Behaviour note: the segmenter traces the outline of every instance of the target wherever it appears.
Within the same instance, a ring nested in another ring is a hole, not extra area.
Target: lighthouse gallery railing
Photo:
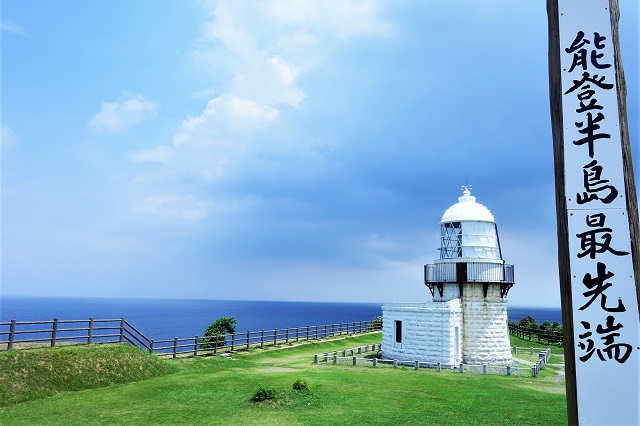
[[[465,277],[458,277],[459,268],[456,268],[457,263],[428,264],[424,266],[424,275],[425,283],[460,282],[485,282],[508,283],[514,283],[514,269],[513,265],[478,262],[466,262]]]

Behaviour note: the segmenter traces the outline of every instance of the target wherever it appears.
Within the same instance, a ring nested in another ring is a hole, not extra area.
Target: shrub
[[[275,399],[276,395],[276,391],[273,388],[260,386],[253,396],[252,400],[256,402],[260,402],[262,401]]]
[[[226,343],[226,334],[235,333],[237,321],[234,317],[224,317],[224,316],[214,321],[211,325],[209,325],[204,333],[205,338],[200,339],[199,346],[203,349],[210,349],[216,347],[223,347]]]
[[[542,322],[539,327],[541,331],[542,330],[552,330],[552,324],[547,320],[546,320]]]
[[[536,321],[530,316],[526,316],[528,317],[523,318],[519,321],[518,325],[522,327],[529,328],[537,329],[538,325]]]
[[[303,391],[309,391],[309,386],[307,382],[304,380],[298,379],[293,383],[292,387],[294,390]]]

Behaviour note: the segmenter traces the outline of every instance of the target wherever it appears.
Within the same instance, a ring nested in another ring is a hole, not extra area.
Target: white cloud
[[[159,166],[149,170],[146,179],[140,176],[148,171],[142,170],[136,176],[155,190],[158,185],[171,185],[172,190],[183,195],[196,193],[198,185],[204,185],[211,197],[224,198],[224,193],[209,186],[223,182],[232,184],[241,181],[251,185],[255,182],[297,181],[316,168],[308,161],[317,161],[321,154],[312,148],[318,138],[300,139],[279,133],[287,126],[283,119],[291,108],[299,109],[307,95],[299,85],[300,75],[312,72],[329,57],[328,53],[343,45],[351,38],[374,34],[378,36],[389,29],[379,17],[379,8],[376,1],[271,1],[258,3],[240,0],[223,0],[205,3],[210,13],[194,56],[205,73],[218,82],[218,86],[194,92],[196,97],[211,96],[200,114],[186,116],[174,133],[170,142],[129,154],[129,159],[136,164],[155,163]],[[102,127],[112,130],[122,126],[121,108],[114,104],[104,104],[99,118],[93,118]],[[159,212],[165,210],[168,216],[182,217],[175,213],[174,202],[148,197],[138,208],[138,212]]]
[[[3,123],[1,125],[1,131],[0,138],[2,150],[3,152],[14,147],[18,142],[18,137],[12,129],[8,126]]]
[[[26,31],[19,25],[13,22],[6,20],[1,20],[0,23],[0,29],[4,32],[10,33],[12,34],[24,36],[27,35]]]
[[[104,102],[101,106],[100,111],[94,116],[90,122],[91,128],[97,131],[110,132],[117,132],[122,131],[130,127],[155,114],[157,110],[157,106],[152,102],[147,100],[141,95],[137,95],[120,102]]]
[[[211,202],[204,200],[200,200],[193,197],[184,196],[167,193],[147,197],[140,202],[133,210],[140,215],[176,218],[192,221],[200,220],[207,216],[211,208]]]

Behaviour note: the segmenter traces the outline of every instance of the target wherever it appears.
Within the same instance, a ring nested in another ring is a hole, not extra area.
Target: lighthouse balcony
[[[489,284],[499,284],[501,297],[505,298],[509,290],[514,284],[514,266],[501,263],[473,262],[457,262],[455,263],[440,263],[424,265],[424,279],[425,283],[434,297],[436,288],[442,296],[443,289],[443,285],[449,283],[458,283],[460,290],[460,295],[462,295],[464,283],[482,283],[484,287],[485,298]]]

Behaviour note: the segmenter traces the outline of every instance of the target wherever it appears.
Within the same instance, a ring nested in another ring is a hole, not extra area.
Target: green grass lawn
[[[170,364],[169,369],[157,372],[158,377],[79,391],[62,390],[53,396],[10,405],[0,408],[0,424],[21,425],[127,424],[314,425],[402,425],[406,424],[433,425],[456,424],[463,425],[538,425],[567,424],[563,381],[551,370],[537,378],[462,374],[444,371],[439,373],[432,369],[415,371],[411,368],[353,366],[313,363],[313,354],[380,342],[380,332],[331,341],[315,342],[281,349],[275,348],[236,353],[229,357],[214,357],[160,361]],[[276,398],[254,403],[251,399],[260,387],[274,389]],[[309,391],[293,390],[292,385],[298,379],[308,382]]]

